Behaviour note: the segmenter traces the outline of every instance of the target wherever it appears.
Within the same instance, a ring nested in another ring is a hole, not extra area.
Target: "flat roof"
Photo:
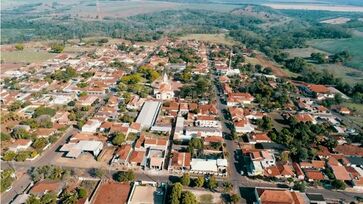
[[[129,201],[129,204],[162,204],[164,199],[164,192],[162,191],[158,191],[157,187],[149,185],[142,186],[140,185],[136,185]]]
[[[143,106],[137,118],[136,123],[140,123],[142,128],[150,128],[154,123],[157,117],[160,110],[161,102],[157,101],[146,101],[143,105]]]

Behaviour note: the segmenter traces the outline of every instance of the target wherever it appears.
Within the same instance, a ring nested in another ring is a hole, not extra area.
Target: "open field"
[[[315,4],[306,4],[300,3],[302,4],[293,3],[295,4],[283,3],[268,3],[262,5],[268,6],[275,9],[284,9],[303,10],[316,10],[333,11],[352,12],[363,12],[363,7],[357,6],[344,6],[346,5],[338,6],[333,5]]]
[[[344,81],[350,84],[354,84],[356,83],[363,82],[363,71],[351,68],[343,65],[337,64],[317,64],[319,65],[315,65],[315,67],[321,70],[326,70],[331,73],[336,77],[338,78],[342,78],[343,80]]]
[[[314,40],[310,41],[309,43],[312,47],[332,53],[336,53],[341,51],[346,50],[352,55],[352,59],[347,62],[347,66],[358,69],[363,70],[363,54],[362,50],[363,46],[363,37],[353,36],[355,37],[344,39],[328,39],[322,40],[324,39]]]
[[[363,104],[351,103],[344,103],[343,105],[351,109],[352,111],[353,109],[353,115],[351,116],[346,116],[348,117],[356,123],[358,124],[363,124]],[[361,126],[363,125],[359,125]]]
[[[263,66],[264,67],[270,67],[272,70],[273,74],[279,77],[286,77],[293,76],[293,73],[288,72],[288,71],[283,69],[280,67],[275,63],[268,59],[262,54],[258,54],[257,53],[256,58],[246,57],[246,62],[253,64],[259,64]]]
[[[358,83],[363,81],[363,71],[339,64],[314,64],[313,66],[317,68],[319,70],[325,70],[331,73],[335,76],[339,78],[341,78],[346,82],[350,84]],[[289,53],[289,58],[300,57],[305,58],[309,58],[312,52],[317,52],[329,54],[331,54],[330,53],[311,47],[307,47],[309,48],[303,48],[287,49],[283,50],[288,53]]]
[[[1,61],[7,63],[36,63],[45,61],[55,56],[57,54],[49,53],[44,50],[35,49],[31,48],[25,48],[24,50],[20,51],[2,51],[1,56]]]
[[[180,39],[185,40],[196,40],[201,41],[214,43],[218,43],[230,45],[236,44],[236,42],[229,38],[224,34],[190,34],[180,37]]]
[[[336,18],[330,19],[322,21],[321,22],[321,23],[334,24],[342,24],[346,23],[351,20],[350,18],[340,17]]]

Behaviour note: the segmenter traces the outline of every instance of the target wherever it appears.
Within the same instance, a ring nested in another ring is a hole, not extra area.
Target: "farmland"
[[[44,50],[40,50],[32,48],[27,48],[21,51],[3,51],[1,54],[1,61],[7,63],[33,63],[42,62],[55,56],[55,54],[49,53],[48,52]]]
[[[312,47],[328,52],[332,53],[336,53],[341,51],[346,50],[352,55],[352,59],[348,61],[346,65],[355,68],[362,70],[363,70],[363,54],[362,50],[363,44],[363,37],[361,37],[355,36],[355,37],[344,39],[336,39],[314,40],[309,42],[309,43]]]

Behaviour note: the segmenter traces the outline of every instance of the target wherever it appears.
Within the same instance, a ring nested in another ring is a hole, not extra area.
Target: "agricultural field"
[[[180,37],[181,40],[195,40],[207,42],[224,44],[228,45],[232,45],[237,43],[236,42],[226,36],[226,34],[190,34]]]
[[[316,64],[312,65],[315,67],[319,70],[325,70],[329,72],[334,74],[335,77],[341,78],[346,82],[350,84],[354,84],[363,81],[363,71],[358,69],[356,69],[340,64]],[[310,57],[311,53],[318,52],[322,53],[331,54],[330,53],[311,47],[307,47],[309,48],[303,48],[285,49],[284,51],[288,53],[289,53],[289,58],[300,57],[307,59],[309,62],[308,58]]]
[[[57,54],[50,53],[44,50],[37,49],[33,48],[25,48],[24,50],[20,51],[2,51],[1,56],[1,61],[4,63],[36,63],[45,61],[55,56]]]
[[[362,70],[363,70],[363,54],[362,50],[363,46],[363,37],[355,36],[354,37],[345,39],[337,39],[313,40],[309,42],[310,45],[315,48],[328,52],[332,53],[336,53],[341,51],[346,50],[352,55],[352,59],[347,62],[346,65],[355,68]]]

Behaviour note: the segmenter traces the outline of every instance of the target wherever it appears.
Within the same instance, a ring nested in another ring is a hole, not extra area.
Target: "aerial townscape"
[[[103,1],[79,0],[50,2],[43,0],[27,1],[1,1],[1,118],[1,203],[28,204],[207,204],[217,203],[296,204],[363,203],[363,3],[358,0],[325,2],[318,0],[311,3],[280,3],[274,0],[246,1],[163,0]]]

